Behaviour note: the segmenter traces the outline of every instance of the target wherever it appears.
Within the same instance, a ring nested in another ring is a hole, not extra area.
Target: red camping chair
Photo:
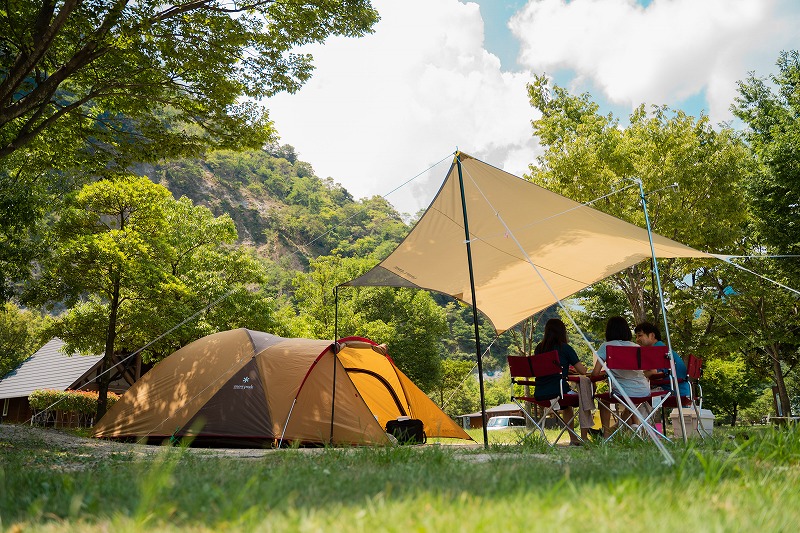
[[[573,428],[574,415],[569,420],[565,420],[560,413],[564,407],[577,407],[579,402],[578,395],[567,395],[568,390],[564,390],[563,380],[560,380],[560,391],[558,396],[552,399],[544,400],[538,400],[533,395],[515,396],[515,385],[536,387],[536,379],[563,373],[558,351],[555,350],[531,356],[507,356],[511,377],[511,400],[518,405],[526,417],[541,434],[545,441],[552,446],[558,441],[565,431],[580,440]],[[552,442],[548,439],[544,431],[546,417],[552,415],[563,428]],[[525,403],[544,408],[542,416],[537,420],[526,409]]]
[[[701,437],[705,437],[704,433],[705,431],[701,423],[702,395],[702,389],[699,383],[702,373],[703,360],[690,353],[686,362],[687,368],[687,380],[689,383],[690,396],[681,396],[681,406],[693,409],[696,417],[695,420],[697,424],[697,432]],[[666,408],[676,408],[678,404],[674,401],[664,403]]]
[[[609,392],[595,394],[595,398],[601,401],[607,406],[617,422],[617,427],[614,431],[606,440],[610,440],[621,428],[626,427],[641,438],[640,432],[644,427],[648,427],[657,434],[666,439],[664,433],[657,430],[649,421],[658,410],[662,402],[669,398],[671,392],[666,390],[652,391],[647,396],[639,397],[630,397],[629,404],[619,390],[615,390],[613,379],[609,379]],[[669,363],[667,346],[620,346],[608,345],[606,349],[606,365],[609,370],[649,370],[668,367]],[[621,403],[631,412],[630,416],[625,417],[609,408],[611,403]],[[649,413],[643,417],[639,414],[638,408],[645,404],[652,407]],[[638,426],[628,422],[632,417],[641,419]]]
[[[702,372],[703,360],[689,353],[689,357],[686,361],[686,380],[677,378],[678,385],[685,382],[689,382],[689,396],[677,396],[673,394],[661,404],[662,410],[662,418],[667,419],[663,414],[663,409],[674,409],[678,407],[678,401],[680,398],[681,407],[691,408],[695,406],[697,397],[694,391],[695,387],[699,387],[698,381]],[[650,379],[650,383],[654,385],[670,385],[669,379],[669,375],[654,376]]]

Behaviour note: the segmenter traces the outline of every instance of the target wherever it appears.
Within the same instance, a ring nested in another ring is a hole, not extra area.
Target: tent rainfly
[[[367,339],[352,337],[333,343],[323,340],[287,338],[245,329],[237,329],[206,336],[180,349],[158,364],[131,387],[95,426],[94,437],[121,438],[159,442],[171,437],[194,437],[195,445],[270,446],[284,440],[307,444],[360,445],[391,443],[383,429],[388,421],[403,416],[421,419],[428,437],[472,439],[396,367],[384,348]]]
[[[497,332],[501,333],[535,313],[605,278],[651,257],[651,248],[647,230],[547,190],[463,153],[458,152],[444,182],[431,204],[406,238],[389,256],[365,274],[344,284],[351,286],[393,286],[425,289],[447,294],[479,309],[493,324]],[[660,258],[692,257],[709,259],[713,256],[653,233],[655,255]],[[469,264],[465,252],[465,220],[467,216],[474,281],[475,302],[471,295]],[[459,179],[459,159],[464,179]],[[464,206],[459,181],[463,181]]]

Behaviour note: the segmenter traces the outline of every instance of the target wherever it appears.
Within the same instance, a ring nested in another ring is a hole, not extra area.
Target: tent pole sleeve
[[[677,379],[676,370],[671,342],[664,298],[659,272],[647,207],[646,196],[644,192],[642,180],[638,178],[634,180],[638,183],[640,193],[640,197],[645,219],[651,252],[653,269],[658,292],[665,334],[668,348],[670,369],[670,384],[676,396],[676,402],[684,444],[688,444],[688,438],[684,421],[679,389]]]
[[[473,267],[466,201],[463,181],[462,168],[460,157],[460,152],[456,152],[456,161],[457,165],[462,206],[465,234],[466,249],[469,272],[474,327],[475,335],[480,397],[484,447],[488,448],[487,419],[486,414],[482,363],[478,317]]]

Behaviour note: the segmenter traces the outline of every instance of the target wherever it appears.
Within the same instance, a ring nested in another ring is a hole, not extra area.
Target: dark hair
[[[634,327],[634,333],[643,332],[645,335],[654,334],[656,340],[661,341],[660,331],[657,326],[649,322],[643,322]]]
[[[534,351],[537,354],[557,349],[562,344],[568,344],[566,327],[562,320],[554,318],[547,321],[545,325],[543,337],[540,343],[536,347]]]
[[[606,341],[622,340],[623,341],[631,341],[632,335],[630,328],[626,320],[623,317],[617,316],[609,318],[606,326],[605,337]]]

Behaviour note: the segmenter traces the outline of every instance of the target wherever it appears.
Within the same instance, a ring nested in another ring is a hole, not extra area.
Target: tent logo
[[[250,380],[250,377],[246,376],[242,379],[242,384],[240,384],[234,385],[233,389],[236,390],[250,390],[254,389],[254,385],[250,384],[248,384]]]

